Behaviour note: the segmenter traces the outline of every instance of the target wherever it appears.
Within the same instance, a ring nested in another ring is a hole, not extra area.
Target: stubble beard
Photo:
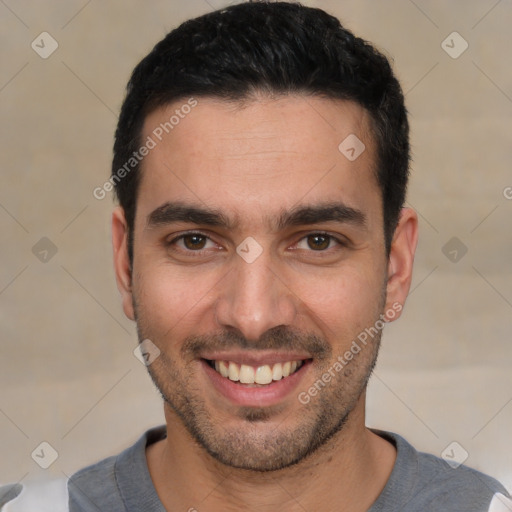
[[[150,339],[160,348],[161,354],[148,368],[151,377],[166,404],[182,423],[193,440],[216,460],[229,467],[261,472],[275,471],[289,467],[304,460],[335,437],[346,425],[352,412],[365,390],[377,359],[381,335],[381,331],[307,404],[303,406],[297,398],[297,406],[287,412],[280,406],[260,408],[250,407],[239,407],[236,412],[237,424],[231,427],[205,403],[201,392],[194,384],[194,373],[189,362],[184,368],[166,354],[163,348],[170,345],[156,337],[152,339],[150,329],[144,329],[145,322],[136,308],[139,340]],[[268,348],[281,348],[285,346],[317,348],[315,383],[336,360],[329,343],[323,339],[293,332],[285,328],[275,328],[264,335],[266,341],[259,340],[257,346]],[[245,348],[251,344],[238,336],[235,341],[231,333],[222,333],[213,337],[213,343],[241,348]],[[182,347],[193,346],[211,346],[212,337],[186,338]]]

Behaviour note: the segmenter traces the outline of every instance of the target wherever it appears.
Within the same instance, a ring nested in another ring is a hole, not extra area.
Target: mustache
[[[199,358],[204,351],[233,349],[270,350],[283,350],[309,353],[314,358],[321,360],[332,357],[332,349],[330,345],[325,339],[314,334],[304,332],[284,326],[278,326],[268,330],[256,340],[250,340],[237,330],[224,331],[205,335],[198,335],[187,337],[184,341],[181,348],[182,356],[187,357]]]

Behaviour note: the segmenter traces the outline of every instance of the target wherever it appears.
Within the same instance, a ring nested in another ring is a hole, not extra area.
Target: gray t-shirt
[[[383,491],[368,512],[473,512],[512,511],[512,502],[507,499],[507,492],[497,481],[481,473],[463,466],[452,468],[443,460],[432,455],[418,452],[404,439],[396,434],[380,431],[374,432],[393,443],[397,450],[397,457],[393,471]],[[68,482],[69,500],[69,512],[166,512],[158,497],[149,473],[145,453],[147,446],[165,437],[165,427],[158,427],[147,432],[132,446],[121,453],[77,472]]]

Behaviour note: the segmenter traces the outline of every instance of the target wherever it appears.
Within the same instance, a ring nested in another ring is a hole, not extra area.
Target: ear
[[[416,249],[418,237],[418,220],[416,212],[410,208],[403,208],[401,211],[399,221],[394,234],[390,251],[388,266],[387,295],[386,300],[386,311],[395,311],[393,317],[387,318],[389,322],[399,317],[411,286],[414,257]]]
[[[129,319],[134,320],[135,316],[133,308],[132,291],[132,270],[128,254],[128,228],[123,209],[119,207],[114,210],[112,217],[112,236],[114,263],[115,274],[118,288],[121,294],[123,309],[125,314]]]

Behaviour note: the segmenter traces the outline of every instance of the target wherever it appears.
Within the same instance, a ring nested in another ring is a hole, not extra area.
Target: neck
[[[160,499],[167,510],[206,510],[210,512],[242,510],[264,512],[279,509],[291,512],[309,510],[366,512],[383,489],[391,473],[396,457],[395,449],[391,444],[370,431],[364,426],[364,395],[352,411],[343,429],[310,456],[295,465],[278,471],[258,472],[228,467],[214,459],[192,439],[177,416],[167,406],[165,410],[168,433],[167,438],[149,447],[147,451],[147,457],[150,473]]]

